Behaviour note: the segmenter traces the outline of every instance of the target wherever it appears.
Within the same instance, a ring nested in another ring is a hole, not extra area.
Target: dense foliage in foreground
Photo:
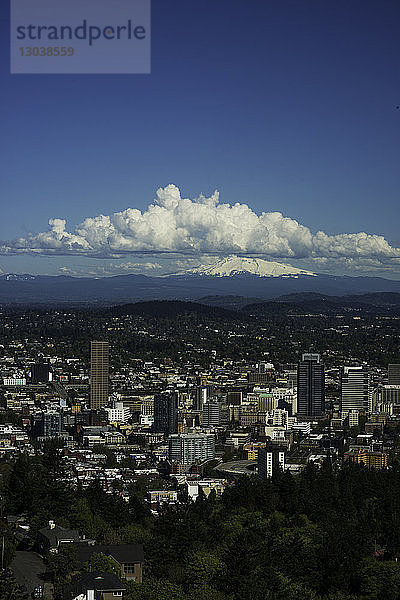
[[[62,459],[58,449],[49,447],[42,457],[21,456],[14,465],[2,464],[3,493],[10,513],[28,512],[32,525],[32,535],[52,517],[60,525],[76,528],[103,543],[144,543],[146,559],[144,584],[128,584],[127,600],[182,600],[186,598],[214,600],[259,600],[338,599],[393,600],[400,597],[400,563],[396,563],[400,548],[400,466],[396,464],[388,471],[369,471],[359,466],[348,466],[336,472],[328,460],[319,472],[310,466],[297,478],[277,472],[271,481],[263,482],[255,478],[244,478],[231,487],[218,499],[213,497],[167,509],[159,518],[153,518],[142,500],[138,488],[133,487],[129,504],[120,498],[117,488],[114,494],[105,494],[98,485],[71,491],[62,482]],[[67,554],[56,557],[51,564],[59,584],[66,580],[74,558]]]

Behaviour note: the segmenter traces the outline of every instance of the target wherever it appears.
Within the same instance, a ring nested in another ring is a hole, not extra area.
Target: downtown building
[[[374,390],[372,394],[372,412],[382,412],[390,414],[398,413],[400,409],[400,385],[379,385]]]
[[[172,463],[177,462],[189,467],[194,464],[203,462],[214,458],[215,454],[215,434],[191,433],[186,434],[174,434],[169,437],[169,459]]]
[[[259,477],[264,479],[272,477],[273,473],[278,469],[285,470],[285,452],[283,448],[271,444],[265,448],[260,447],[258,449],[257,468]]]
[[[218,401],[210,401],[203,404],[202,417],[202,423],[203,427],[218,427],[221,423],[221,407]]]
[[[399,386],[400,384],[400,364],[389,364],[388,367],[388,385],[395,386]]]
[[[303,353],[302,360],[298,363],[297,382],[297,415],[303,417],[315,417],[322,416],[325,411],[325,378],[324,365],[319,354],[309,353]]]
[[[370,408],[370,377],[369,370],[363,366],[344,366],[341,370],[341,408],[342,414],[347,414],[351,411],[368,411]]]
[[[369,468],[379,469],[383,469],[387,467],[387,453],[380,451],[376,451],[370,450],[364,447],[358,448],[353,448],[344,454],[344,460],[353,463],[358,464],[362,464]]]
[[[32,365],[31,370],[31,383],[36,384],[44,383],[48,383],[52,381],[52,373],[50,369],[50,365],[47,361],[46,363],[37,363]]]
[[[108,342],[100,341],[91,341],[91,348],[90,375],[90,408],[93,410],[97,410],[107,405],[109,396],[109,346]]]
[[[178,396],[177,392],[171,391],[166,391],[154,395],[154,416],[153,431],[159,433],[163,433],[167,436],[178,432]]]
[[[32,434],[36,437],[51,438],[56,438],[60,437],[62,429],[62,414],[60,411],[50,410],[42,411],[32,416],[31,429]]]
[[[111,423],[127,423],[131,416],[131,412],[129,407],[124,406],[123,402],[113,401],[112,406],[104,408],[104,410],[108,417],[108,421]]]

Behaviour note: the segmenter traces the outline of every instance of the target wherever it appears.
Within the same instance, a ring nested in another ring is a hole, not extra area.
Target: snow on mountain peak
[[[21,274],[7,273],[1,275],[0,278],[1,279],[8,281],[25,281],[37,279],[34,275],[26,274]]]
[[[303,275],[314,276],[317,274],[308,271],[277,262],[263,260],[258,258],[240,257],[232,254],[231,256],[221,259],[207,265],[203,265],[186,271],[185,274],[193,274],[209,276],[224,277],[233,276],[243,274],[251,274],[260,277],[267,277],[296,276]]]

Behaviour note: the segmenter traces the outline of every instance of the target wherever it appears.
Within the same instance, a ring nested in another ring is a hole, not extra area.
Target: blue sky
[[[96,247],[74,253],[58,232],[59,249],[54,251],[44,244],[42,253],[36,234],[48,231],[48,219],[66,219],[65,231],[72,233],[86,218],[117,213],[130,207],[146,212],[158,189],[173,184],[179,187],[182,198],[210,197],[217,188],[221,203],[248,205],[254,214],[279,212],[306,227],[312,236],[321,229],[329,239],[323,243],[285,244],[260,244],[261,257],[325,272],[382,275],[400,279],[400,234],[398,230],[400,167],[400,51],[400,5],[397,1],[345,0],[255,0],[251,1],[219,0],[197,2],[152,0],[152,71],[150,75],[15,75],[9,74],[9,14],[6,2],[1,4],[0,105],[2,115],[1,152],[2,179],[0,236],[6,250],[0,258],[2,271],[45,273],[74,272],[78,274],[122,272],[138,270],[141,261],[157,264],[162,271],[179,256],[180,261],[206,260],[210,254],[239,253],[257,255],[257,245],[250,239],[216,242],[214,232],[204,231],[204,223],[189,232],[190,244],[159,243],[159,236],[140,243],[125,244],[123,253],[118,252],[115,232],[112,250],[100,253]],[[374,238],[358,250],[359,239],[330,239],[334,236],[359,232],[384,237],[390,250]],[[15,237],[29,241],[15,256]],[[210,234],[206,245],[198,238]],[[158,251],[167,249],[168,253],[157,257]],[[279,227],[272,236],[281,234]]]

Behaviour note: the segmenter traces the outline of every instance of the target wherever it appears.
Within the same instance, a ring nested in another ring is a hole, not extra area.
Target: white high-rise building
[[[185,465],[189,466],[197,462],[202,462],[214,458],[215,454],[215,436],[212,434],[191,433],[187,434],[174,434],[169,436],[169,458],[171,462],[180,462]]]
[[[122,402],[115,402],[113,408],[107,407],[104,409],[108,416],[108,421],[111,423],[115,422],[119,422],[124,423],[128,421],[131,415],[130,409],[124,406]]]
[[[287,427],[288,421],[288,413],[286,410],[278,409],[274,409],[274,411],[272,411],[272,421],[274,426],[283,426]]]
[[[341,376],[341,407],[342,413],[348,414],[352,410],[370,410],[370,377],[368,369],[363,366],[356,366],[348,367],[342,367]]]

